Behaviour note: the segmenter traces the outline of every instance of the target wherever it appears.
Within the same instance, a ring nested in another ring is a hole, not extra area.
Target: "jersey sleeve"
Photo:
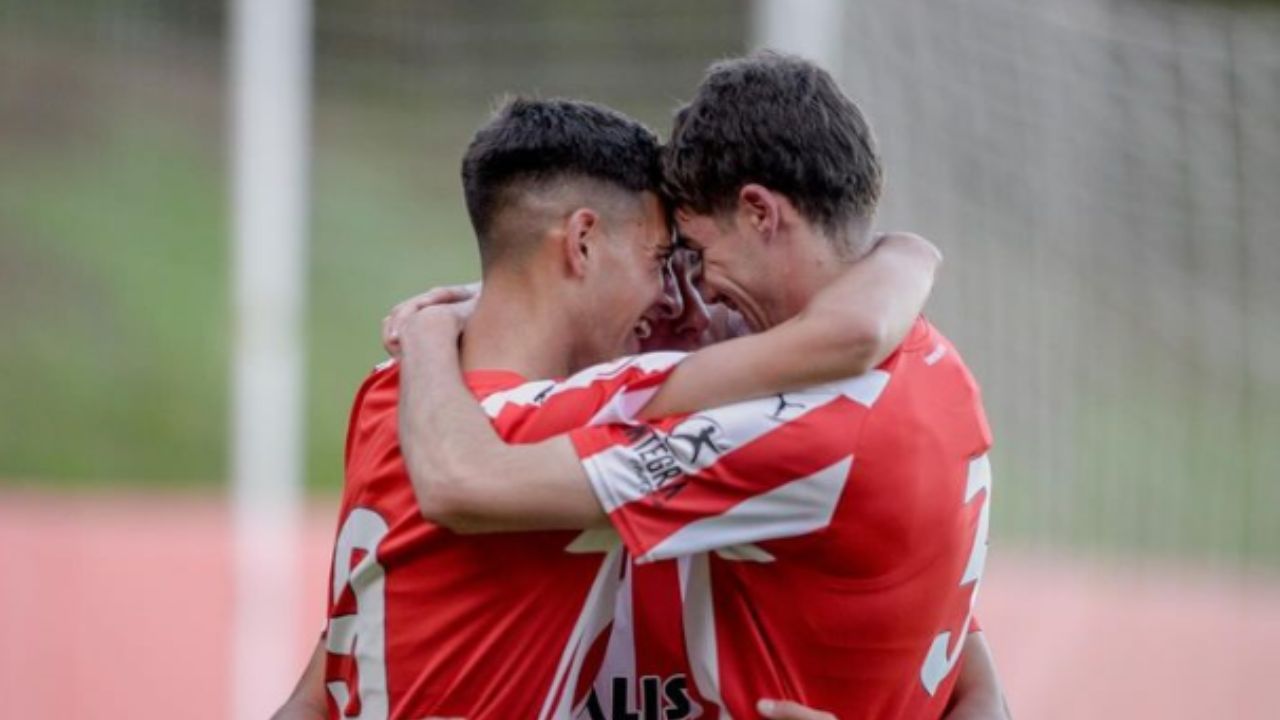
[[[481,401],[482,408],[498,427],[503,428],[506,440],[515,442],[561,434],[583,426],[631,422],[686,356],[678,352],[660,352],[631,356],[590,367],[560,381],[535,381],[489,395]]]
[[[847,381],[652,422],[633,422],[575,430],[570,436],[597,498],[634,557],[643,563],[711,550],[763,553],[761,549],[738,546],[817,531],[828,526],[853,466],[855,444],[871,405],[888,381],[887,373],[875,371]]]

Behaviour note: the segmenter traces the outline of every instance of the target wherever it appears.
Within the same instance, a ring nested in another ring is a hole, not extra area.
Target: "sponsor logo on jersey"
[[[544,404],[547,399],[557,386],[554,382],[548,385],[533,398],[533,404],[538,405]]]
[[[776,395],[777,403],[778,403],[774,411],[769,417],[774,420],[784,421],[787,419],[783,417],[785,412],[791,409],[804,410],[807,406],[802,403],[788,400],[785,393],[780,393]]]
[[[642,426],[628,428],[631,454],[630,462],[636,475],[644,478],[644,493],[663,501],[671,499],[687,485],[686,473],[693,469],[707,466],[717,456],[729,449],[723,439],[725,432],[718,422],[706,416],[696,415],[688,419],[665,435]]]
[[[669,442],[677,442],[687,445],[688,452],[681,456],[687,465],[696,466],[700,460],[707,460],[710,456],[722,454],[727,448],[717,443],[717,437],[724,436],[724,430],[718,423],[706,416],[693,416],[679,426],[671,433]],[[702,455],[705,449],[707,456]]]
[[[594,688],[587,700],[585,717],[591,720],[688,720],[701,716],[701,708],[693,701],[688,692],[688,683],[685,675],[679,674],[665,678],[654,676],[645,676],[638,679],[633,686],[629,677],[613,677],[611,684],[611,705],[606,709]],[[636,697],[632,697],[632,690],[636,690]]]

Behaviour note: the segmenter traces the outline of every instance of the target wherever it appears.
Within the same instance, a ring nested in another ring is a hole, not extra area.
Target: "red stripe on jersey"
[[[510,422],[518,424],[529,421],[542,422],[554,417],[557,425],[556,432],[563,432],[563,427],[577,427],[605,422],[629,420],[646,400],[655,392],[684,357],[683,353],[668,352],[639,355],[593,366],[562,380],[533,382],[493,393],[482,399],[482,405],[491,418],[505,417],[511,410],[541,409],[537,414],[512,414]],[[628,404],[625,400],[633,400],[639,404]],[[597,418],[604,411],[604,419]]]
[[[642,394],[644,400],[663,383],[673,368],[653,372],[640,368],[630,368],[623,373],[602,379],[587,386],[558,389],[557,385],[547,384],[548,394],[531,402],[514,401],[503,404],[496,415],[491,415],[496,426],[504,427],[508,432],[535,435],[549,435],[561,432],[565,429],[586,426],[612,401],[623,395]]]

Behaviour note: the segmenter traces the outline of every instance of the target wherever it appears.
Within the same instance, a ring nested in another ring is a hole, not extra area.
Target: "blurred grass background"
[[[229,293],[223,22],[222,3],[194,0],[171,4],[122,1],[32,8],[0,1],[0,239],[0,322],[7,339],[0,347],[0,431],[0,483],[220,487],[227,476]],[[708,58],[742,51],[742,21],[723,0],[691,8],[670,1],[641,14],[689,19],[688,36],[648,37],[631,33],[634,8],[573,3],[518,7],[495,3],[318,3],[314,125],[312,242],[307,337],[307,479],[313,490],[338,490],[348,405],[363,376],[381,359],[379,320],[395,302],[430,286],[478,278],[478,266],[458,180],[458,163],[471,134],[503,92],[585,96],[615,105],[661,130],[677,98],[667,88],[693,88]],[[378,33],[397,32],[397,20],[429,19],[430,44],[444,62],[406,56],[405,43],[381,42]],[[494,33],[509,32],[505,63],[485,60]],[[671,77],[654,78],[639,61],[676,70]],[[631,81],[638,71],[650,79],[648,89]],[[525,29],[540,22],[547,32],[531,35]]]
[[[891,170],[884,224],[922,231],[942,244],[950,259],[932,313],[959,344],[986,388],[997,439],[996,536],[1018,542],[1132,557],[1177,557],[1239,569],[1280,568],[1280,325],[1274,318],[1280,234],[1273,210],[1280,115],[1275,4],[1152,3],[1012,4],[991,0],[971,6],[851,9],[849,67],[837,72],[875,120]],[[226,478],[229,314],[224,8],[213,0],[24,3],[0,0],[0,419],[0,483],[48,488],[119,487],[222,489]],[[538,3],[323,0],[317,4],[312,236],[307,341],[307,479],[313,491],[338,490],[348,401],[365,373],[379,360],[378,321],[393,303],[427,286],[473,279],[478,271],[456,174],[460,152],[496,97],[507,91],[586,97],[616,106],[664,133],[671,109],[691,92],[707,63],[750,47],[749,15],[738,2]],[[1231,129],[1206,136],[1196,124],[1202,115]],[[1056,113],[1059,125],[1038,126],[1039,112]],[[1179,87],[1169,100],[1149,87]]]

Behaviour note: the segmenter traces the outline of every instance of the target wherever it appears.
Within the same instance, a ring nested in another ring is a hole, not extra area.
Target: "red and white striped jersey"
[[[680,634],[679,581],[675,563],[659,564],[633,575],[615,532],[540,532],[461,536],[422,519],[401,455],[397,431],[399,368],[394,363],[375,371],[359,390],[351,415],[346,450],[346,479],[334,555],[328,611],[326,679],[331,716],[364,718],[458,716],[475,720],[521,718],[682,718],[696,713],[699,699],[689,688]],[[591,423],[627,421],[649,398],[683,355],[673,353],[641,356],[595,367],[561,381],[527,382],[513,372],[468,372],[467,381],[502,436],[510,442],[533,442]],[[629,609],[637,602],[645,609],[637,616],[650,627],[671,626],[660,636],[636,642]]]
[[[875,371],[845,381],[655,422],[580,429],[571,435],[596,493],[630,551],[642,562],[687,557],[683,584],[685,629],[698,691],[733,718],[755,717],[754,704],[761,697],[792,699],[842,718],[939,718],[949,700],[986,555],[990,486],[987,452],[992,441],[977,386],[952,344],[921,318],[901,348]]]

